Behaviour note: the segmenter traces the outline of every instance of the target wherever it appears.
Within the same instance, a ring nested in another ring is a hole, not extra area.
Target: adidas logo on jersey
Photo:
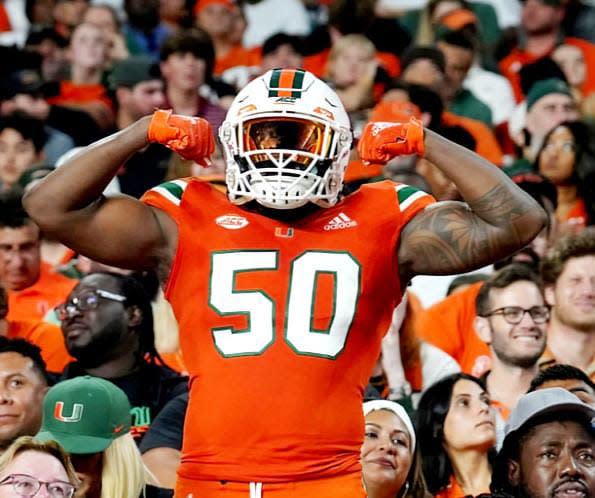
[[[333,230],[343,229],[352,227],[357,226],[357,222],[351,219],[343,213],[341,213],[335,217],[331,220],[324,226],[324,230],[328,231]]]

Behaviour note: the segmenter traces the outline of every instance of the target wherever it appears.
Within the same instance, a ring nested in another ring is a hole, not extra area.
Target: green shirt
[[[481,121],[491,128],[493,128],[492,113],[489,107],[479,99],[470,91],[466,89],[461,89],[455,97],[448,108],[451,113]]]

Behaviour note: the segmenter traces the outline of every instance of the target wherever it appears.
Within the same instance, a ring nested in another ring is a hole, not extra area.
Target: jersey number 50
[[[359,293],[360,265],[349,253],[341,252],[307,251],[294,259],[291,264],[284,330],[284,339],[297,354],[334,358],[343,350],[356,309]],[[223,356],[241,356],[262,354],[273,342],[275,335],[276,302],[263,291],[235,291],[235,277],[237,273],[267,270],[278,270],[279,251],[255,251],[220,252],[212,254],[209,300],[210,306],[220,315],[246,315],[248,325],[246,329],[239,330],[229,327],[212,329],[215,345]],[[333,311],[328,330],[314,330],[312,314],[315,302],[317,277],[319,273],[333,274],[334,290]]]

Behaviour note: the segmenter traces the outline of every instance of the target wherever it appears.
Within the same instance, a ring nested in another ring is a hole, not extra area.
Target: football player
[[[202,119],[174,115],[163,110],[91,145],[42,181],[25,197],[25,207],[43,230],[82,254],[109,264],[139,269],[158,268],[179,323],[182,349],[192,381],[176,493],[177,498],[228,496],[284,498],[289,496],[353,498],[363,496],[358,455],[363,437],[362,393],[379,352],[381,339],[409,280],[416,274],[445,274],[467,271],[494,261],[527,244],[540,231],[546,219],[543,211],[496,167],[472,153],[427,130],[415,119],[402,123],[370,123],[358,145],[363,160],[380,163],[398,154],[423,154],[453,180],[467,203],[435,203],[427,193],[388,181],[367,185],[349,195],[342,195],[343,176],[353,142],[349,119],[336,93],[309,72],[298,70],[272,70],[247,85],[236,97],[218,134],[226,157],[227,196],[196,178],[177,179],[152,189],[139,201],[126,197],[102,197],[101,192],[129,155],[156,141],[185,157],[206,165],[215,145],[209,124]]]

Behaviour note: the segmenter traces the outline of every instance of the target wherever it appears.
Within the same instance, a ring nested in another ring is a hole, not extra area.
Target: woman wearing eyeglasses
[[[68,456],[55,441],[41,442],[29,436],[23,436],[15,441],[0,457],[0,498],[72,498],[79,483],[77,476]]]

